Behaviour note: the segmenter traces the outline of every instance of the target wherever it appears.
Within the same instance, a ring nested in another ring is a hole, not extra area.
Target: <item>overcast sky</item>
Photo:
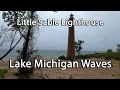
[[[57,13],[50,11],[37,11],[37,13],[39,16],[39,18],[41,18],[45,20],[48,18],[51,18],[49,19],[55,18],[56,20],[65,19],[69,19],[69,17],[71,13],[73,14],[75,19],[77,20],[82,18],[85,20],[103,20],[104,22],[104,26],[75,26],[75,40],[84,40],[84,44],[82,45],[83,47],[83,51],[105,51],[110,48],[111,49],[116,50],[116,44],[119,43],[120,43],[120,11],[58,11]],[[58,25],[60,26],[41,26],[39,27],[39,31],[35,34],[37,39],[35,41],[35,46],[37,49],[44,50],[67,50],[68,36],[68,26],[64,26]],[[2,12],[0,12],[0,17],[1,26],[3,23],[2,16]],[[3,47],[3,48],[8,47],[6,46],[10,44],[5,44]],[[22,45],[20,44],[17,46],[19,47]]]

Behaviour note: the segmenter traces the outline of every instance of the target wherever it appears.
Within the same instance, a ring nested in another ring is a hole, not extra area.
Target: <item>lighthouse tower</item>
[[[75,52],[75,36],[74,29],[74,25],[71,26],[73,27],[69,27],[68,34],[68,45],[67,52],[67,56],[70,60],[74,60]],[[73,21],[74,17],[73,18],[73,14],[71,14],[69,20]]]

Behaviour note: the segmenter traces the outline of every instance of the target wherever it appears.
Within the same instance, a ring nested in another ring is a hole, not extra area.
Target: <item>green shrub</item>
[[[76,59],[81,59],[94,58],[103,58],[107,60],[111,59],[120,60],[120,53],[116,52],[102,52],[104,53],[99,53],[89,54],[76,56]]]
[[[7,69],[0,69],[0,79],[4,79],[5,75],[8,71]]]
[[[19,79],[29,79],[31,76],[33,72],[33,68],[19,68],[19,72],[15,73],[16,77],[17,75]]]
[[[70,77],[67,79],[74,79],[74,78],[71,74]]]
[[[63,55],[61,56],[60,56],[57,58],[64,60],[67,58]]]
[[[112,52],[112,49],[108,49],[107,52]]]
[[[86,55],[80,55],[76,56],[76,59],[87,59],[88,57],[87,53]]]
[[[65,60],[70,60],[70,58],[68,57],[66,57]]]

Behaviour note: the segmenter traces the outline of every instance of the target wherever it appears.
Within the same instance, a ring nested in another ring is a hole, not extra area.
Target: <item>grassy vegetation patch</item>
[[[76,56],[77,59],[81,58],[81,59],[94,58],[103,58],[107,60],[111,59],[120,60],[120,53],[116,52],[103,52],[105,53],[101,53],[89,54]]]
[[[0,69],[0,79],[4,79],[5,75],[8,71],[7,69]]]

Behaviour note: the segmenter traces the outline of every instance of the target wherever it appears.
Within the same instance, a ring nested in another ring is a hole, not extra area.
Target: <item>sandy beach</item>
[[[112,61],[112,67],[110,68],[81,68],[83,67],[75,68],[67,68],[66,70],[62,70],[59,68],[46,68],[36,69],[35,68],[34,73],[31,78],[32,79],[120,79],[120,61],[113,60],[109,60]],[[8,69],[8,73],[5,75],[5,79],[17,79],[18,77],[14,75],[18,70],[19,69],[13,68],[9,68],[9,62],[7,61],[3,61],[5,62],[0,61],[0,69]],[[89,59],[91,60],[98,61],[108,61],[108,60],[93,58]]]

